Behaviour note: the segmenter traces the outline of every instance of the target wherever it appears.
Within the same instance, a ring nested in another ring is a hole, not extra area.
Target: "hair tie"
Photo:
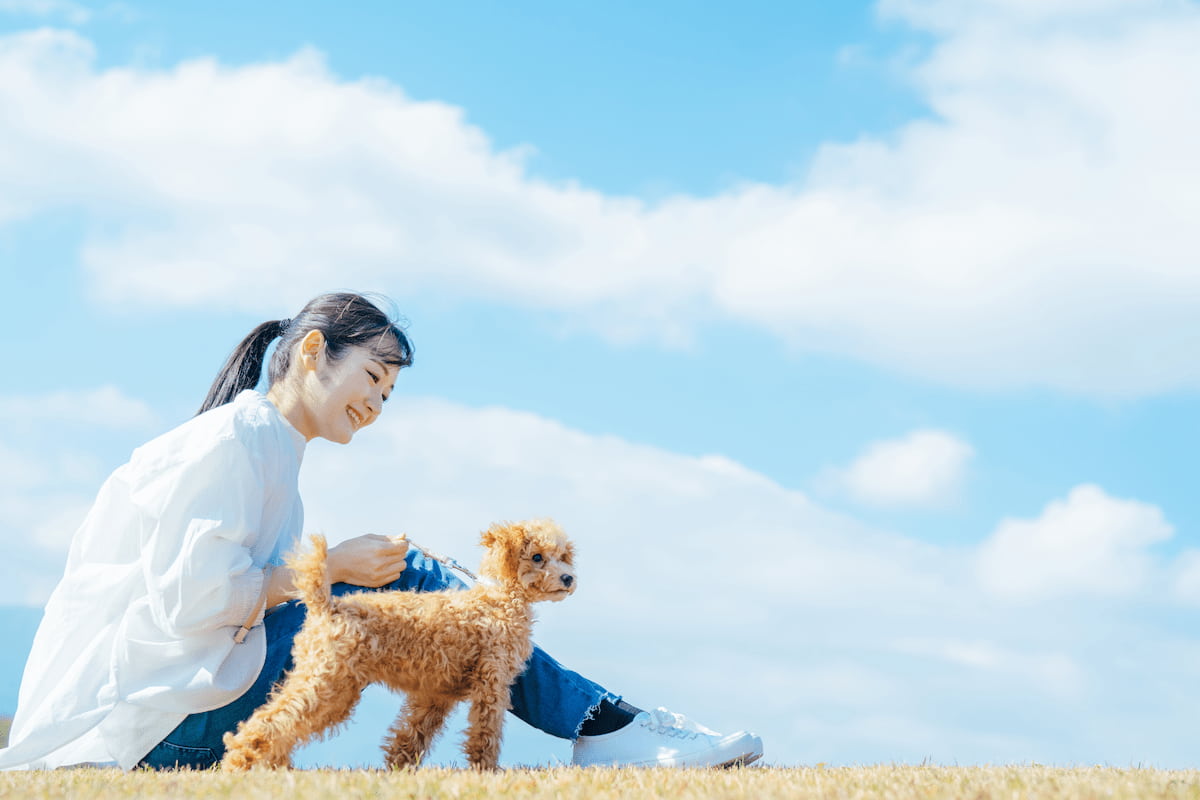
[[[292,321],[290,318],[286,318],[279,321],[279,326],[278,335],[281,336],[285,335]]]

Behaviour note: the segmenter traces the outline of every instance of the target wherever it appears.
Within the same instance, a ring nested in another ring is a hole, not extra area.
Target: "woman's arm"
[[[265,587],[266,597],[265,608],[270,608],[293,598],[294,589],[291,571],[285,567],[279,566],[271,570]]]
[[[177,454],[177,461],[147,466],[132,496],[143,512],[142,561],[150,610],[158,628],[171,638],[183,638],[216,628],[241,625],[261,599],[264,587],[264,569],[255,566],[250,552],[260,537],[267,481],[259,463],[245,443],[234,439],[221,439],[199,452]]]
[[[406,542],[375,534],[369,534],[348,540],[331,549],[328,554],[328,571],[331,583],[343,582],[366,587],[377,587],[394,581],[406,565],[405,558],[408,547]],[[293,598],[294,587],[291,572],[287,567],[280,566],[271,571],[266,584],[266,608]]]

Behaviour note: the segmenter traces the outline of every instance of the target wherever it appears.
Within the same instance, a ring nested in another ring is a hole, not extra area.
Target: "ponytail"
[[[197,415],[230,402],[242,391],[256,387],[261,379],[262,367],[265,355],[272,341],[285,332],[288,320],[278,320],[260,324],[234,349],[215,379]]]
[[[362,295],[351,293],[329,293],[313,298],[295,318],[266,322],[256,327],[233,351],[217,376],[197,414],[228,403],[244,390],[256,388],[260,380],[266,352],[275,338],[280,338],[268,368],[268,383],[273,384],[287,373],[291,365],[293,345],[312,330],[320,330],[325,336],[327,358],[337,361],[349,347],[367,347],[381,362],[401,368],[411,366],[414,348],[401,327],[376,305]]]

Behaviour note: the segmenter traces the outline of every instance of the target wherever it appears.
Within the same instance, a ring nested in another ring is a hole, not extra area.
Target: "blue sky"
[[[19,334],[0,383],[0,475],[5,476],[0,531],[10,548],[4,605],[36,607],[54,583],[71,533],[103,478],[140,443],[189,416],[230,347],[258,321],[290,315],[312,294],[339,287],[385,292],[408,320],[418,354],[384,420],[347,449],[313,444],[304,465],[309,524],[335,538],[385,528],[472,560],[473,534],[497,518],[553,514],[579,539],[586,591],[546,613],[538,635],[555,654],[641,705],[668,704],[716,728],[757,728],[775,763],[896,761],[1192,764],[1187,742],[1200,649],[1192,624],[1200,596],[1199,507],[1187,479],[1195,448],[1197,262],[1195,116],[1181,76],[1200,77],[1200,11],[1194,2],[1049,1],[743,4],[700,11],[689,4],[358,5],[333,12],[317,4],[96,4],[0,1],[0,106],[17,110],[0,121],[0,280]],[[352,763],[387,722],[365,720],[305,763]],[[522,730],[505,749],[509,763],[565,758],[561,744]]]

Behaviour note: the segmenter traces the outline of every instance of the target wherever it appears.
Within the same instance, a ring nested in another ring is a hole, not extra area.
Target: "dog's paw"
[[[247,758],[245,754],[239,750],[227,750],[221,762],[221,770],[224,772],[237,772],[249,770],[256,762],[251,758]]]
[[[222,738],[226,750],[221,762],[221,770],[225,772],[234,772],[245,771],[257,766],[268,766],[264,758],[265,750],[265,741],[245,741],[243,736],[241,740],[234,733],[228,732]]]

